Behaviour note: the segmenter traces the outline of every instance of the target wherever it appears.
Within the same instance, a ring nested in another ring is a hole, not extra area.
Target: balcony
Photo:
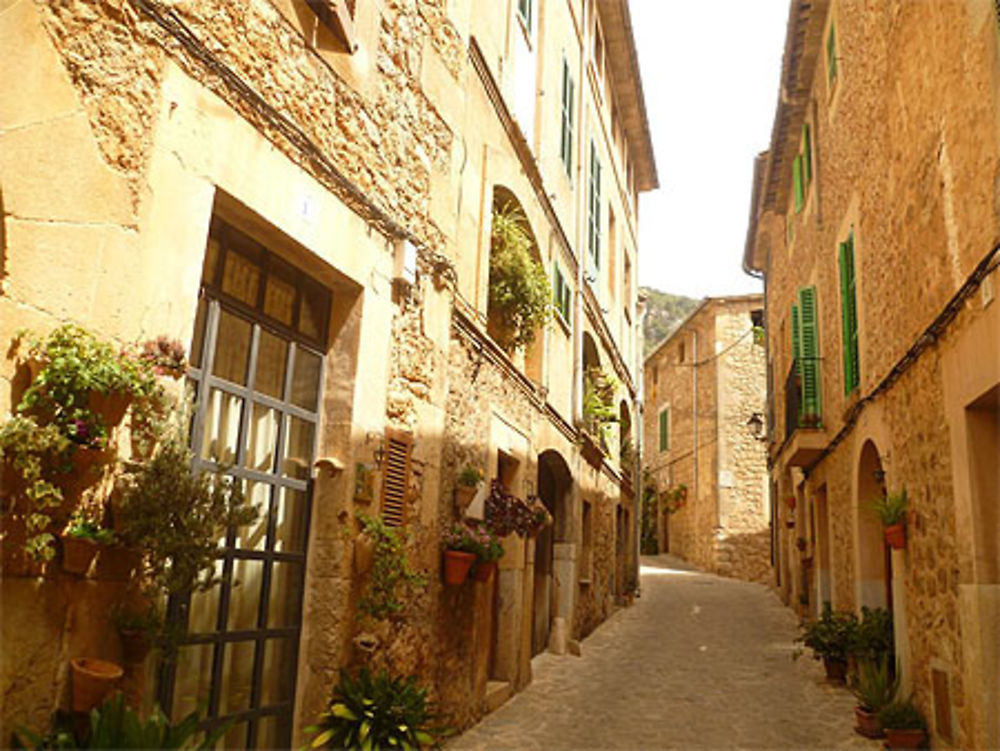
[[[819,370],[816,362],[811,365],[815,393],[807,408],[803,393],[803,362],[796,360],[792,364],[785,383],[785,430],[784,439],[780,453],[783,463],[789,466],[808,466],[818,458],[827,444],[826,432],[823,426],[819,406]]]

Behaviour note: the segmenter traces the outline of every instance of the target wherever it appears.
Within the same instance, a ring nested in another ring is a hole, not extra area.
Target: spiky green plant
[[[366,668],[355,678],[341,670],[339,683],[335,689],[327,710],[320,716],[318,724],[305,728],[306,734],[311,735],[310,748],[357,749],[364,751],[378,751],[386,749],[400,749],[439,748],[439,739],[449,734],[446,728],[431,726],[437,720],[427,699],[427,690],[419,686],[415,677],[395,677],[383,670],[374,675]]]
[[[861,706],[869,712],[878,712],[894,701],[898,690],[898,679],[892,676],[887,658],[884,656],[876,660],[862,660],[858,662],[856,674],[851,682],[851,689]]]
[[[877,499],[871,503],[871,510],[878,515],[884,526],[890,526],[898,523],[904,520],[908,504],[908,498],[906,488],[896,493],[887,493],[882,499]]]

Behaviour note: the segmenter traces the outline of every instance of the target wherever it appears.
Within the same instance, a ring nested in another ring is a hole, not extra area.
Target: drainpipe
[[[640,597],[641,591],[639,573],[640,564],[643,504],[642,460],[644,429],[644,412],[645,388],[642,347],[636,345],[633,349],[636,372],[637,388],[634,401],[635,427],[634,478],[633,490],[635,501],[633,505],[634,515],[634,556],[633,573],[636,589],[636,597]],[[648,312],[645,299],[639,296],[636,309],[636,321],[632,334],[634,343],[643,343],[642,334],[645,318]]]
[[[698,493],[698,398],[697,392],[698,384],[698,373],[697,330],[693,329],[692,334],[693,341],[692,346],[692,400],[693,440],[693,479],[692,483],[693,501],[697,505]]]

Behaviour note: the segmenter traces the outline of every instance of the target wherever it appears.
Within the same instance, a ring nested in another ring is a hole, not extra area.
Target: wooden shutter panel
[[[815,287],[808,287],[799,289],[799,308],[802,361],[801,374],[802,390],[801,411],[803,416],[819,418],[821,413],[820,374],[818,335],[818,323]]]
[[[666,451],[669,447],[669,411],[665,409],[659,413],[659,451]]]
[[[844,394],[849,394],[853,389],[851,377],[852,369],[850,339],[850,319],[848,297],[849,283],[847,273],[847,243],[839,243],[839,262],[842,322],[842,350],[844,381]]]
[[[595,249],[594,258],[596,267],[600,267],[601,226],[601,165],[597,157],[596,151],[596,147],[592,146],[594,155],[595,175],[595,200],[594,213],[595,235]]]
[[[407,491],[410,483],[413,436],[408,432],[387,428],[385,434],[385,451],[382,478],[382,502],[381,515],[387,526],[402,526],[405,521],[405,507]]]
[[[803,175],[806,186],[810,183],[812,176],[811,143],[811,137],[809,123],[803,123],[803,149],[802,153],[803,159]]]
[[[795,213],[801,212],[804,204],[804,194],[802,178],[802,157],[800,153],[794,159],[792,165],[794,200]]]
[[[856,300],[856,274],[854,256],[853,231],[844,245],[845,287],[846,314],[848,323],[846,342],[849,359],[850,368],[845,374],[851,390],[859,386],[860,380],[857,307]]]
[[[794,304],[791,307],[791,324],[792,346],[792,355],[797,373],[801,376],[801,360],[800,323],[799,319],[798,306]]]
[[[569,68],[568,63],[564,57],[563,62],[562,91],[561,98],[561,123],[560,146],[560,156],[568,172],[569,168],[569,115],[571,107],[569,101]]]

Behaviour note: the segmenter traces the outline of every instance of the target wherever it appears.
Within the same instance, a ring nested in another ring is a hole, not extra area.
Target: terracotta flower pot
[[[846,682],[847,663],[843,660],[832,659],[824,657],[823,662],[827,680],[833,682],[842,684]]]
[[[906,542],[905,528],[903,522],[896,523],[898,524],[889,525],[884,528],[884,534],[886,542],[894,549],[900,550],[905,548]]]
[[[889,749],[908,749],[921,748],[925,739],[925,731],[921,729],[895,729],[885,728],[884,732],[887,739],[887,745]]]
[[[64,571],[72,574],[85,575],[98,551],[98,545],[89,539],[66,535],[61,537],[62,553],[62,567]]]
[[[122,645],[124,662],[128,665],[142,664],[150,650],[151,646],[145,632],[140,630],[125,630],[120,632],[120,636]]]
[[[463,583],[467,577],[470,569],[476,560],[476,554],[453,550],[444,550],[444,580],[446,585],[459,585]]]
[[[479,486],[473,486],[458,484],[455,489],[454,494],[456,508],[461,514],[467,509],[475,497]]]
[[[855,708],[856,722],[855,731],[865,737],[874,739],[885,736],[878,717],[878,713],[870,711],[858,704]]]
[[[101,547],[95,572],[96,578],[104,580],[119,581],[126,581],[130,579],[133,572],[141,564],[141,555],[138,551],[118,545],[107,545]]]
[[[117,393],[106,394],[99,392],[90,392],[88,399],[88,408],[100,418],[105,427],[110,428],[117,426],[122,420],[132,400],[132,396],[128,394]]]
[[[472,578],[478,582],[484,582],[488,581],[498,566],[497,561],[490,561],[488,562],[477,562],[472,572]]]
[[[88,712],[95,707],[100,705],[121,678],[124,672],[122,667],[114,663],[92,658],[78,658],[71,660],[72,678],[72,707],[75,712]]]

